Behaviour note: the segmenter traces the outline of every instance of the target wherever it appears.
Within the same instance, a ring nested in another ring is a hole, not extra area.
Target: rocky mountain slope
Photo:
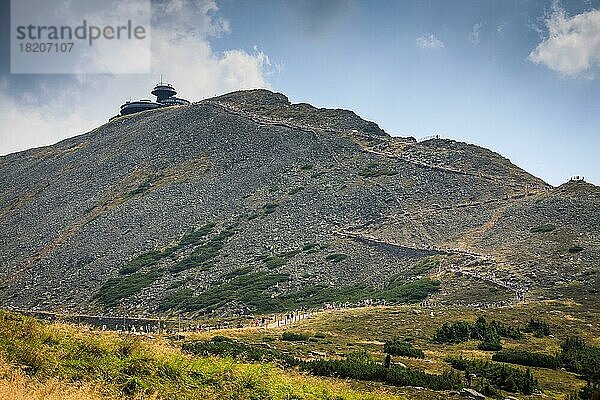
[[[583,182],[570,182],[555,189],[487,149],[446,139],[434,139],[418,142],[414,138],[391,137],[377,126],[346,110],[319,109],[306,104],[290,104],[284,95],[262,90],[236,92],[187,106],[155,110],[118,118],[88,133],[49,146],[0,157],[0,305],[37,310],[118,313],[125,307],[140,314],[169,313],[178,310],[193,313],[240,313],[267,312],[334,301],[357,301],[366,297],[383,297],[393,301],[418,301],[430,293],[435,301],[484,302],[560,295],[562,287],[596,291],[600,241],[600,188]]]

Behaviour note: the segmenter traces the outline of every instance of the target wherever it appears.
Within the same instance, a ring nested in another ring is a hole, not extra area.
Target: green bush
[[[420,349],[416,348],[410,343],[406,341],[399,339],[395,339],[385,343],[384,346],[384,352],[391,355],[402,356],[416,358],[424,358],[425,356],[424,352]]]
[[[571,246],[568,250],[568,252],[573,254],[576,253],[580,252],[584,250],[584,248],[578,245],[573,245],[575,246]]]
[[[299,333],[289,332],[285,332],[281,335],[281,339],[285,341],[308,341],[309,337],[308,335]]]
[[[538,389],[538,383],[528,368],[526,371],[499,363],[495,363],[483,360],[468,360],[461,357],[459,358],[448,358],[447,360],[452,367],[470,374],[472,373],[486,379],[495,386],[503,390],[515,393],[521,393],[527,395],[531,394]]]
[[[130,296],[138,292],[142,289],[149,286],[162,275],[162,271],[151,271],[147,273],[136,273],[126,276],[114,278],[110,278],[105,284],[101,286],[99,290],[94,297],[100,301],[104,306],[114,306],[118,304],[119,300]]]
[[[583,338],[577,337],[568,337],[561,346],[562,350],[558,357],[562,365],[569,371],[583,375],[589,381],[596,383],[600,383],[600,347],[588,346]]]
[[[502,350],[502,346],[500,342],[498,341],[482,341],[482,342],[478,344],[478,349],[484,351],[498,351]]]
[[[184,289],[166,296],[161,302],[160,307],[161,310],[171,309],[175,307],[184,311],[195,311],[200,310],[211,311],[228,303],[234,300],[242,302],[253,311],[260,313],[265,313],[281,311],[278,298],[272,298],[266,291],[276,284],[288,281],[289,276],[285,274],[276,274],[250,273],[233,278],[229,281],[211,287],[198,295],[194,295],[192,291],[188,289]]]
[[[281,351],[277,350],[260,347],[256,345],[250,345],[222,336],[215,336],[209,341],[187,341],[182,344],[182,349],[189,353],[200,356],[212,356],[230,357],[246,361],[259,362],[274,362],[284,366],[293,366],[298,364],[298,360],[294,357]]]
[[[373,162],[368,164],[358,173],[360,176],[367,177],[392,176],[395,175],[399,172],[390,168],[384,166],[380,166],[377,162]]]
[[[268,269],[275,269],[280,267],[286,264],[288,260],[285,258],[281,257],[277,255],[273,255],[271,256],[266,256],[263,260]]]
[[[527,366],[555,369],[559,367],[559,360],[554,356],[542,353],[519,350],[505,350],[497,353],[492,356],[492,360],[502,362]]]
[[[263,206],[263,210],[264,214],[269,214],[274,212],[279,205],[278,203],[268,203]]]
[[[509,326],[505,324],[495,321],[488,322],[484,317],[479,317],[474,324],[466,321],[448,322],[444,323],[435,333],[433,339],[439,343],[460,343],[469,340],[479,340],[492,343],[499,342],[500,337],[515,339],[521,339],[523,336],[519,328]]]
[[[335,254],[330,254],[325,257],[325,258],[327,261],[331,261],[336,263],[344,260],[348,258],[349,257],[345,254],[339,253],[333,253]]]
[[[416,275],[421,275],[425,273],[433,268],[437,267],[439,263],[440,262],[436,260],[431,258],[426,258],[417,262],[414,266],[411,272]]]
[[[178,248],[190,245],[196,245],[200,244],[203,238],[211,233],[216,224],[211,222],[204,225],[198,228],[187,233],[181,238],[178,244]]]
[[[257,218],[261,215],[256,211],[253,210],[247,213],[246,219],[249,221]]]
[[[180,243],[180,247],[184,245],[181,243],[197,245],[190,255],[182,259],[169,267],[169,272],[176,273],[192,268],[209,269],[213,264],[213,260],[217,255],[228,239],[235,234],[235,225],[224,229],[204,244],[198,245],[202,237],[211,232],[214,225],[209,224],[185,236]]]
[[[485,378],[480,378],[474,383],[473,389],[480,393],[484,394],[483,395],[491,397],[495,399],[503,399],[500,392],[490,381]]]
[[[556,226],[552,224],[545,224],[539,226],[530,228],[530,232],[535,233],[544,233],[554,231],[556,228]]]
[[[169,271],[173,273],[177,273],[188,269],[200,267],[204,269],[212,266],[212,259],[216,257],[223,246],[223,243],[219,241],[211,241],[207,243],[196,247],[190,255],[182,259],[169,267]]]
[[[126,274],[130,274],[136,272],[142,268],[151,266],[155,264],[163,258],[163,252],[154,250],[142,254],[129,261],[119,270],[119,274],[125,275]]]
[[[191,245],[198,245],[205,236],[211,233],[215,225],[214,223],[208,223],[198,228],[190,231],[184,234],[182,238],[174,245],[170,246],[163,250],[154,250],[143,253],[140,255],[129,261],[119,270],[119,274],[125,275],[134,273],[145,267],[151,267],[161,260],[172,255],[172,254],[186,246]]]
[[[165,310],[176,307],[183,311],[213,310],[231,301],[239,301],[247,305],[252,312],[263,313],[279,312],[296,309],[300,307],[319,307],[326,303],[360,302],[365,299],[384,299],[391,303],[412,303],[420,301],[439,289],[439,282],[428,279],[424,279],[407,282],[396,280],[383,289],[378,289],[362,285],[357,285],[344,287],[306,286],[295,292],[272,297],[268,290],[277,284],[288,281],[289,276],[285,274],[247,273],[233,277],[227,282],[223,282],[212,287],[195,296],[191,290],[185,289],[167,295],[161,302],[160,309]]]
[[[546,322],[541,321],[533,319],[529,319],[524,328],[524,332],[533,333],[537,337],[542,337],[551,335],[550,325]]]
[[[295,256],[305,250],[306,245],[301,249],[291,250],[273,254],[272,255],[266,254],[257,257],[257,259],[262,260],[269,269],[275,269],[280,267],[284,265]]]
[[[152,185],[158,181],[160,177],[158,176],[150,176],[146,178],[146,180],[140,183],[137,188],[129,192],[127,195],[131,197],[140,194],[142,194],[149,190],[152,186]]]
[[[234,270],[221,276],[221,279],[226,280],[232,279],[241,276],[245,275],[251,272],[252,271],[252,267],[244,267],[246,268],[242,268]]]
[[[367,381],[383,382],[396,386],[416,386],[425,387],[435,390],[448,390],[463,387],[460,377],[457,373],[449,371],[439,375],[431,374],[415,369],[409,369],[392,365],[389,369],[376,362],[365,352],[353,353],[340,360],[328,360],[322,359],[307,361],[300,360],[282,351],[244,343],[224,337],[214,337],[209,341],[187,341],[182,344],[182,350],[195,355],[230,357],[247,361],[262,362],[272,362],[286,367],[297,366],[301,369],[315,375],[331,377],[348,378]]]
[[[396,303],[416,303],[425,299],[429,294],[437,292],[440,286],[440,282],[426,278],[406,282],[399,279],[392,280],[381,292],[372,294],[370,298],[382,298],[389,302]]]
[[[387,368],[381,364],[377,363],[366,353],[362,352],[349,354],[345,359],[333,360],[326,360],[322,359],[302,362],[300,368],[310,372],[314,375],[332,377],[357,379],[357,380],[382,382],[396,386],[416,386],[429,388],[435,390],[446,390],[457,389],[463,386],[459,374],[452,372],[447,372],[439,375],[431,374],[415,369],[401,367],[393,365]]]

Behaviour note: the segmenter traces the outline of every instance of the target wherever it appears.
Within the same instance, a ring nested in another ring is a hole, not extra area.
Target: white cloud
[[[483,25],[483,23],[482,22],[478,22],[473,25],[473,26],[471,31],[468,36],[469,41],[475,46],[479,45],[480,41],[480,32]]]
[[[174,84],[178,91],[178,96],[194,101],[235,90],[254,88],[270,88],[267,76],[280,70],[281,65],[271,61],[268,56],[256,47],[250,51],[234,49],[215,53],[208,38],[227,33],[230,29],[228,21],[215,15],[218,9],[213,0],[177,0],[157,3],[152,28],[152,74],[80,75],[58,78],[52,77],[28,92],[15,97],[9,95],[9,82],[0,82],[0,155],[29,148],[50,144],[62,139],[89,131],[118,113],[120,104],[128,99],[151,98],[149,91],[162,73],[166,82]],[[130,58],[129,54],[121,56],[124,61]]]
[[[416,40],[416,44],[419,48],[426,49],[437,49],[442,48],[444,47],[444,43],[440,40],[433,34],[431,34],[427,36],[423,35],[417,38]]]
[[[22,103],[11,97],[0,93],[0,119],[2,123],[0,130],[0,148],[3,153],[9,153],[33,147],[37,147],[51,144],[71,136],[90,130],[100,122],[91,120],[76,111],[71,111],[61,103],[52,103],[46,106],[27,107],[27,99]]]
[[[600,10],[592,10],[569,17],[562,8],[557,7],[545,21],[547,35],[528,56],[529,60],[537,64],[542,64],[555,71],[568,76],[585,75],[591,76],[594,68],[600,66]]]
[[[153,71],[162,73],[166,80],[177,85],[183,95],[195,100],[234,90],[254,88],[266,88],[270,87],[265,77],[270,65],[268,57],[256,48],[252,54],[243,50],[235,49],[226,51],[221,54],[214,53],[208,41],[199,39],[195,36],[173,36],[170,31],[160,30],[153,30]]]

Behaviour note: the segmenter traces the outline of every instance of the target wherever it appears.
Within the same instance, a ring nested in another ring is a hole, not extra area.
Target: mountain
[[[514,298],[537,299],[597,291],[600,241],[600,188],[578,180],[554,188],[488,149],[447,139],[433,138],[423,141],[389,135],[372,122],[365,121],[351,111],[316,108],[308,104],[291,104],[284,95],[260,89],[232,93],[183,107],[164,108],[117,118],[83,135],[49,146],[0,157],[0,305],[23,309],[117,314],[125,308],[139,314],[182,312],[217,315],[276,311],[332,301],[343,302],[382,297],[391,301],[420,301],[429,295],[432,301],[467,303],[506,301]]]

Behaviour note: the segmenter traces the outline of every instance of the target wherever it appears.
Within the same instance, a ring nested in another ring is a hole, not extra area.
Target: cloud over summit
[[[230,91],[254,88],[271,88],[266,76],[277,70],[278,65],[272,65],[267,55],[256,47],[251,50],[233,48],[218,52],[213,49],[209,38],[229,34],[230,24],[228,20],[219,16],[216,0],[166,0],[153,2],[152,31],[152,74],[124,74],[104,75],[82,74],[63,77],[49,76],[42,85],[28,88],[27,93],[20,93],[7,82],[0,82],[0,120],[4,121],[0,129],[0,155],[28,148],[51,144],[67,137],[85,132],[102,123],[118,112],[121,101],[149,96],[149,92],[160,74],[177,88],[180,96],[194,101]],[[135,60],[136,55],[120,54],[123,62]],[[57,93],[70,93],[66,98],[56,97]],[[70,0],[64,0],[63,4],[67,6]],[[26,97],[32,100],[28,105]]]

